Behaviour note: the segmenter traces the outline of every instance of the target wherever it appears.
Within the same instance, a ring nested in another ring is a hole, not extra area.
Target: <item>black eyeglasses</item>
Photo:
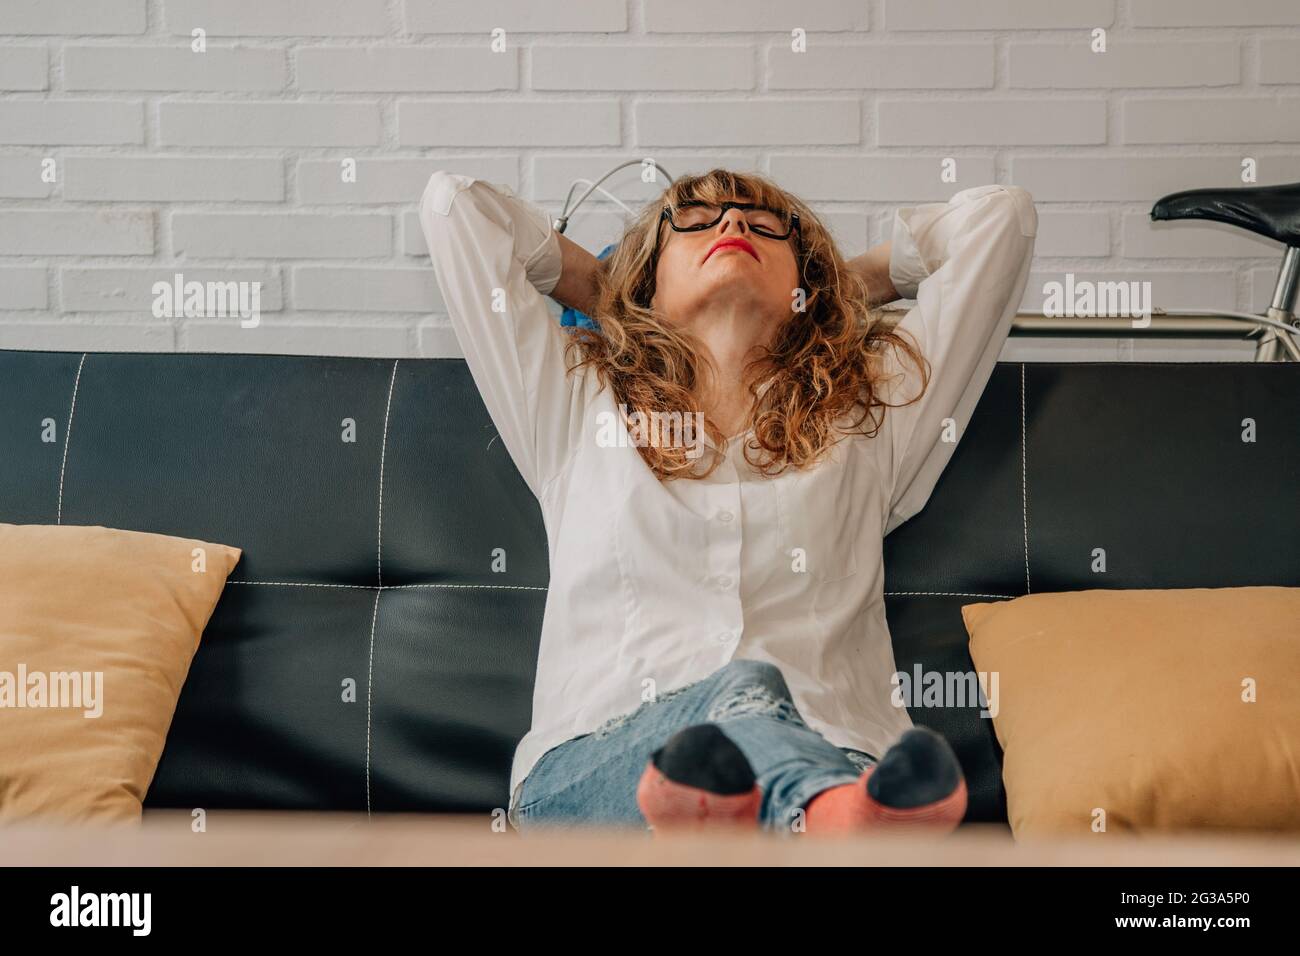
[[[739,209],[744,211],[747,225],[752,232],[763,237],[776,240],[787,240],[800,226],[799,216],[795,213],[756,204],[728,201],[718,204],[712,204],[699,201],[687,201],[675,208],[665,205],[661,213],[660,224],[666,219],[675,232],[695,232],[709,229],[718,224],[728,209]],[[656,255],[659,247],[659,233],[657,231],[655,249]]]

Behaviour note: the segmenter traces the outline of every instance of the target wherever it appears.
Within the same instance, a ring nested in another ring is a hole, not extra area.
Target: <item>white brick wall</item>
[[[1256,310],[1267,302],[1279,259],[1278,245],[1214,225],[1152,224],[1146,214],[1156,197],[1185,188],[1240,185],[1243,160],[1255,160],[1259,184],[1300,181],[1300,2],[1291,0],[590,0],[0,0],[0,346],[29,348],[278,351],[406,356],[456,354],[414,208],[433,169],[463,171],[506,184],[557,213],[574,178],[596,179],[620,160],[653,156],[674,174],[717,166],[762,170],[815,205],[850,256],[885,237],[896,204],[942,200],[958,189],[991,181],[1024,185],[1039,203],[1040,233],[1025,309],[1042,307],[1042,283],[1063,277],[1152,280],[1158,305]],[[199,282],[260,281],[262,322],[245,330],[236,318],[154,318],[152,286],[177,274]],[[618,235],[622,214],[612,203],[590,200],[567,233],[596,252]],[[630,170],[605,185],[629,204],[645,203],[655,192]],[[1147,348],[1081,342],[1079,357],[1145,357]],[[1061,348],[1027,340],[1006,357],[1049,357]],[[957,183],[939,179],[945,157],[957,161]],[[190,50],[193,28],[207,31],[207,52]],[[1107,53],[1089,49],[1095,28],[1106,29]],[[342,182],[341,162],[356,163],[357,182]],[[791,51],[795,30],[805,31],[807,52]],[[505,51],[491,49],[495,29],[505,30]]]

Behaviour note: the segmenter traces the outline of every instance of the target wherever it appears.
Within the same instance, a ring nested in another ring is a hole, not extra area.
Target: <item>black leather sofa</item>
[[[0,352],[0,522],[100,525],[181,535],[240,546],[244,553],[204,634],[145,807],[475,812],[504,807],[513,747],[528,728],[536,649],[548,576],[546,541],[538,509],[498,439],[463,361],[203,354]],[[960,605],[1055,590],[1300,585],[1300,363],[1000,363],[926,509],[885,539],[888,614],[899,670],[970,671]],[[1006,820],[994,728],[972,708],[913,708],[913,719],[946,733],[960,755],[970,786],[969,822]],[[58,443],[39,440],[45,418],[58,423]],[[508,572],[489,571],[496,548],[506,549]],[[1105,548],[1107,571],[1092,571],[1096,548]],[[1256,441],[1243,443],[1244,419],[1253,419]],[[343,442],[344,419],[355,421],[355,442]]]

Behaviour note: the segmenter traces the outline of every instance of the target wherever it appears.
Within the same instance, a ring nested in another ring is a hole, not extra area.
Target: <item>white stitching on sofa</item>
[[[1010,599],[1016,596],[1009,595],[972,593],[968,592],[945,592],[923,591],[908,591],[896,592],[883,592],[885,596],[948,596],[982,598]]]
[[[367,706],[366,710],[367,724],[365,770],[366,808],[368,817],[371,813],[371,794],[370,777],[371,755],[371,706],[373,682],[373,661],[375,629],[381,588],[376,588],[375,599],[373,607],[370,637],[367,689]]]
[[[83,351],[74,382],[74,387],[67,426],[65,430],[64,445],[59,481],[56,523],[61,525],[61,518],[64,477],[73,416],[75,412],[75,404],[82,370],[87,354]]]
[[[436,583],[418,583],[408,585],[384,586],[384,590],[395,589],[418,588],[481,589],[516,590],[524,590],[547,591],[548,587],[537,586],[500,585],[490,584],[458,584]]]
[[[1026,594],[1032,593],[1030,583],[1029,546],[1028,541],[1027,494],[1027,461],[1026,420],[1025,410],[1026,400],[1026,376],[1025,363],[1021,362],[1021,434],[1022,456],[1022,520],[1024,539],[1024,549],[1026,584]]]
[[[381,442],[381,455],[378,490],[377,551],[377,581],[370,633],[367,691],[367,725],[365,771],[366,803],[367,816],[371,815],[371,793],[370,776],[372,732],[371,727],[371,707],[373,687],[373,661],[375,641],[375,633],[380,596],[384,588],[382,580],[382,536],[383,486],[386,452],[386,446],[391,410],[391,402],[399,359],[394,359],[386,402],[384,424]]]
[[[382,517],[384,468],[391,403],[397,368],[399,360],[394,360],[387,397],[382,442],[378,494],[377,568],[378,584],[382,589]]]
[[[333,588],[343,588],[369,590],[376,589],[375,586],[332,583],[262,581],[234,580],[229,580],[225,583],[229,585],[287,586]]]

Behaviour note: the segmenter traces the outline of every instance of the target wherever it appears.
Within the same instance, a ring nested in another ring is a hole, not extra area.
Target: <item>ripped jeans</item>
[[[546,751],[524,779],[514,823],[521,832],[536,826],[613,825],[648,827],[635,799],[638,782],[653,752],[681,729],[697,723],[713,722],[736,744],[750,763],[762,792],[759,820],[763,828],[786,834],[802,831],[803,808],[822,790],[858,779],[863,770],[879,758],[854,749],[837,747],[806,725],[796,707],[779,668],[767,662],[737,658],[702,680],[667,692],[631,712],[611,719],[594,731],[572,738]]]

